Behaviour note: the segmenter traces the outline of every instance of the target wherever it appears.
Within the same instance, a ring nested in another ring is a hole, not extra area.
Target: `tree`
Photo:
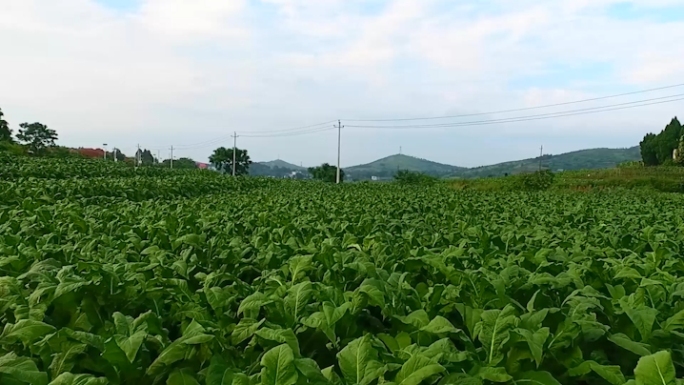
[[[37,122],[33,123],[24,123],[20,124],[20,128],[16,136],[18,140],[24,144],[29,148],[29,152],[35,155],[41,155],[45,153],[48,147],[52,147],[55,146],[55,142],[58,138],[56,131],[48,128],[47,126]]]
[[[193,159],[182,157],[184,158],[174,159],[173,164],[173,168],[176,169],[194,169],[198,168],[197,164]],[[166,159],[161,163],[166,167],[171,167],[170,163],[170,159]]]
[[[337,167],[332,165],[325,163],[320,166],[316,167],[312,167],[308,169],[309,173],[311,174],[313,179],[319,180],[332,183],[336,182]],[[344,170],[340,169],[340,182],[344,181]]]
[[[684,129],[678,119],[675,116],[668,125],[658,134],[647,134],[640,144],[640,149],[644,165],[648,166],[661,165],[667,162],[672,162],[673,155],[673,151],[679,147],[679,143],[684,133]]]
[[[14,140],[12,136],[12,131],[9,127],[9,125],[7,121],[3,119],[4,114],[3,113],[1,109],[0,110],[0,142],[5,142],[14,143]]]
[[[138,149],[136,152],[136,158],[140,160],[141,164],[146,165],[151,165],[157,163],[157,162],[156,158],[152,155],[151,151],[147,149],[142,150]]]
[[[214,150],[213,154],[209,158],[210,163],[218,170],[227,173],[232,174],[233,164],[233,148],[220,147]],[[247,175],[249,171],[249,168],[252,162],[246,149],[236,149],[235,156],[236,162],[235,171],[236,175]]]
[[[114,159],[114,156],[116,156],[116,160],[120,162],[125,160],[126,159],[126,155],[123,153],[117,148],[113,148],[112,152],[107,154],[107,159]]]
[[[657,154],[656,149],[656,135],[652,133],[648,133],[643,139],[640,143],[640,149],[642,160],[645,166],[657,166],[659,163]]]

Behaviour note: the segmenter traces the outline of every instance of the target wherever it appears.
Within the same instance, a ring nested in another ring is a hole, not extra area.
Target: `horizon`
[[[362,166],[382,160],[397,156],[404,156],[420,160],[436,163],[447,166],[472,169],[491,166],[504,163],[516,162],[539,158],[539,156],[509,160],[505,160],[501,162],[466,167],[452,164],[436,162],[428,158],[423,158],[404,153],[395,153],[393,154],[384,156],[368,162],[349,165],[341,165],[341,169],[357,167]],[[578,149],[556,154],[544,152],[542,156],[558,156],[592,150],[626,150],[639,147],[639,144],[633,146],[612,148],[608,147],[602,147]],[[280,161],[290,165],[307,169],[311,167],[319,166],[322,164],[306,165],[301,166],[281,158],[269,160],[252,160],[253,163],[265,164]]]
[[[657,133],[684,109],[684,101],[654,102],[643,106],[534,120],[500,121],[495,120],[602,107],[684,95],[684,86],[532,111],[500,112],[584,100],[684,83],[684,30],[684,4],[677,0],[523,1],[514,4],[503,0],[452,2],[445,0],[329,0],[321,3],[301,0],[198,0],[193,2],[160,0],[9,0],[0,14],[0,42],[3,47],[0,106],[15,132],[21,122],[40,122],[58,131],[61,146],[98,148],[105,142],[130,156],[139,144],[166,159],[173,144],[175,157],[189,157],[205,163],[214,148],[233,145],[232,132],[237,132],[237,147],[247,149],[252,159],[286,158],[294,164],[337,164],[337,131],[331,126],[342,119],[341,166],[365,164],[397,150],[439,163],[469,168],[538,156],[540,146],[554,155],[591,148],[627,148],[639,143],[647,132]],[[286,129],[311,126],[305,135],[289,136]],[[417,117],[430,118],[416,121],[378,122],[384,119],[409,119]]]

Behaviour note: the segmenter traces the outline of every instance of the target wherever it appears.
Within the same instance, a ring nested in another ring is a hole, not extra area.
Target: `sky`
[[[341,119],[341,166],[364,163],[399,152],[457,166],[475,166],[538,156],[540,145],[548,155],[586,148],[634,146],[648,132],[659,132],[675,115],[684,115],[684,101],[590,114],[496,124],[401,128],[396,126],[471,122],[597,107],[683,94],[683,87],[543,109],[506,113],[490,112],[568,102],[684,83],[684,2],[680,0],[394,0],[3,0],[0,15],[0,106],[15,132],[20,122],[40,122],[59,132],[59,144],[74,147],[117,147],[131,156],[139,144],[166,159],[174,145],[174,156],[206,161],[215,147],[233,145],[232,133],[237,132],[237,146],[247,149],[253,161],[281,159],[297,164],[311,165],[337,162],[337,133],[332,122]],[[433,117],[481,113],[477,116],[413,121],[359,122],[355,120]],[[273,136],[274,132],[318,124],[310,134]]]

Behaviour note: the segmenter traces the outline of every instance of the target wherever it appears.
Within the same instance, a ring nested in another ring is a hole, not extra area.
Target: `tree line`
[[[73,149],[57,145],[58,132],[39,122],[19,124],[16,135],[5,118],[2,108],[0,110],[0,152],[6,152],[17,155],[67,157],[100,158],[104,160],[125,162],[142,166],[158,166],[171,167],[171,159],[163,160],[156,158],[149,149],[138,149],[133,157],[129,157],[117,148],[107,151],[97,148],[83,148]],[[210,164],[218,171],[228,174],[233,174],[233,148],[220,147],[215,149],[209,159]],[[335,183],[337,167],[325,163],[320,166],[309,168],[309,172],[314,179]],[[237,148],[235,152],[235,174],[239,176],[248,175],[250,167],[253,163],[246,149]],[[190,158],[183,157],[173,160],[173,168],[197,168],[197,162]],[[344,179],[344,171],[340,170],[341,179]]]
[[[668,125],[659,134],[650,133],[646,134],[640,144],[640,150],[643,163],[645,166],[674,165],[684,165],[684,129],[676,116],[674,117]]]

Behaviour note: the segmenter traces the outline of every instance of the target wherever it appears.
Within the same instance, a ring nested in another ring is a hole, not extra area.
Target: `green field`
[[[95,385],[99,384],[320,385],[516,384],[520,385],[585,384],[680,384],[684,371],[684,195],[624,189],[586,193],[565,191],[527,192],[456,190],[447,184],[409,187],[393,183],[328,185],[324,183],[225,177],[211,172],[132,169],[120,164],[78,160],[68,161],[23,158],[0,163],[0,384]]]

